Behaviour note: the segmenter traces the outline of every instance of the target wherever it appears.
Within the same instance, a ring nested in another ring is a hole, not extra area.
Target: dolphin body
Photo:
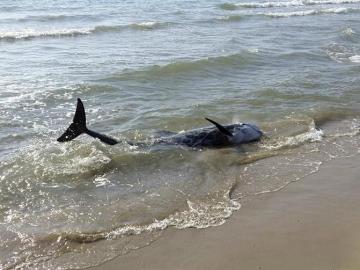
[[[153,144],[164,145],[174,145],[185,146],[193,148],[217,148],[240,145],[256,141],[260,139],[263,135],[263,133],[257,126],[250,124],[234,124],[223,126],[208,118],[204,118],[208,121],[214,125],[214,126],[207,127],[196,129],[181,133],[170,132],[166,131],[166,135],[159,137],[154,140]],[[104,143],[110,145],[114,145],[121,142],[110,137],[88,129],[86,125],[86,116],[84,106],[80,98],[77,98],[77,106],[73,121],[68,128],[57,140],[59,142],[71,141],[80,135],[84,133],[98,139]],[[131,145],[144,145],[144,143],[139,143],[127,142]]]

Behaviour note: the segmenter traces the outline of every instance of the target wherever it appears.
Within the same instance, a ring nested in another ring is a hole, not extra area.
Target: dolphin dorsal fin
[[[232,137],[233,137],[233,134],[229,131],[223,126],[216,122],[208,118],[204,118],[208,121],[216,126],[220,132],[227,136]]]

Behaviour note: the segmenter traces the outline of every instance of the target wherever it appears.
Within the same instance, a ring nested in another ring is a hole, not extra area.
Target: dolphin
[[[193,148],[217,148],[235,146],[252,142],[257,141],[263,136],[263,132],[256,126],[252,124],[245,124],[245,123],[226,125],[224,126],[208,118],[204,118],[214,126],[200,128],[180,133],[171,132],[165,131],[166,135],[154,139],[153,144],[168,145],[174,145],[185,146]],[[114,145],[121,142],[109,136],[88,129],[86,122],[86,116],[83,102],[78,97],[76,110],[73,121],[67,129],[57,140],[59,142],[71,141],[80,135],[84,133],[94,138],[98,139],[102,142],[109,145]],[[131,145],[145,145],[142,143],[126,142]]]

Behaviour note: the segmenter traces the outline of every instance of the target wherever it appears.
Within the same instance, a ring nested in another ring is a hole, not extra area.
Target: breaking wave
[[[232,3],[224,3],[220,5],[220,8],[226,10],[235,10],[241,8],[262,8],[283,7],[301,6],[314,5],[318,5],[339,4],[349,4],[360,3],[360,0],[326,0],[322,1],[312,0],[296,0],[294,1],[290,1],[268,2],[254,2]]]
[[[318,10],[314,9],[308,10],[304,10],[285,12],[265,12],[243,14],[224,16],[219,18],[218,20],[223,21],[240,21],[248,17],[255,16],[262,16],[274,18],[286,18],[290,17],[307,16],[315,15],[336,14],[342,14],[354,12],[359,12],[360,10],[360,9],[348,8],[330,8],[328,9],[322,9]]]
[[[302,1],[291,1],[287,2],[254,2],[234,3],[236,4],[229,3],[225,3],[219,6],[223,9],[226,10],[235,10],[239,8],[260,8],[279,7],[284,7],[297,6],[304,5]]]
[[[81,35],[87,35],[91,33],[95,30],[93,29],[58,29],[54,30],[40,31],[32,29],[26,29],[28,30],[18,31],[12,31],[0,32],[0,41],[8,41],[23,40],[27,40],[35,38],[41,38],[50,37],[54,38],[67,37],[73,37]]]
[[[281,138],[278,141],[268,145],[264,145],[265,148],[273,150],[278,150],[280,149],[299,146],[307,142],[312,142],[321,141],[323,137],[324,133],[321,129],[316,128],[315,123],[315,121],[311,121],[311,122],[307,131],[298,135]]]
[[[338,14],[352,12],[356,12],[360,11],[359,9],[341,8],[329,8],[331,9],[313,10],[307,10],[288,12],[272,12],[261,14],[263,15],[275,18],[284,18],[298,16],[318,15],[329,14]]]
[[[218,202],[207,202],[199,201],[197,202],[187,201],[187,209],[172,214],[168,217],[161,220],[156,220],[152,223],[144,225],[128,225],[108,231],[87,233],[82,233],[76,232],[72,233],[68,232],[51,234],[46,237],[46,240],[55,240],[59,241],[59,239],[81,243],[89,243],[107,239],[115,239],[120,236],[127,235],[135,235],[147,232],[153,232],[159,230],[163,230],[171,226],[181,229],[188,228],[207,228],[213,226],[218,226],[223,224],[227,218],[229,218],[234,211],[239,210],[241,206],[240,203],[230,199],[229,192],[226,192]]]
[[[356,55],[349,57],[349,60],[354,63],[360,63],[360,55]]]
[[[135,23],[130,25],[131,28],[141,30],[147,30],[158,29],[166,26],[169,23],[162,23],[153,21],[149,21],[147,22]]]
[[[24,40],[28,40],[36,38],[53,38],[74,37],[99,33],[113,32],[117,32],[122,31],[127,29],[138,30],[153,30],[158,29],[167,25],[167,23],[153,22],[142,22],[140,23],[135,23],[127,25],[103,25],[97,26],[90,28],[76,28],[58,29],[40,30],[32,29],[28,29],[16,31],[0,31],[0,41],[9,41]]]

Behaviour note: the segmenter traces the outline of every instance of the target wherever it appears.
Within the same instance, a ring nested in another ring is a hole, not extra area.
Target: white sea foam
[[[37,38],[53,37],[54,38],[69,37],[73,37],[83,35],[87,35],[95,33],[108,32],[114,32],[129,28],[141,30],[149,30],[158,28],[164,25],[164,23],[150,21],[146,22],[137,23],[126,25],[101,25],[92,27],[84,28],[47,29],[43,30],[40,30],[29,28],[23,30],[7,31],[0,30],[0,41],[3,40],[8,41],[23,40]]]
[[[305,10],[301,11],[285,12],[275,12],[265,13],[264,15],[271,17],[280,17],[278,18],[285,17],[302,16],[313,15],[318,13],[318,11],[314,10]]]
[[[332,4],[347,4],[360,3],[360,0],[304,0],[303,3],[309,5],[315,5]]]
[[[354,63],[360,63],[360,55],[356,55],[349,57],[349,60]]]
[[[355,56],[351,49],[348,48],[344,46],[340,45],[336,43],[332,43],[334,44],[329,45],[327,49],[326,50],[327,55],[333,60],[339,63],[345,63],[343,62],[354,61],[350,58]],[[356,61],[356,56],[355,58]]]
[[[353,36],[356,32],[351,28],[349,27],[345,29],[341,32],[344,34],[348,36]]]
[[[309,10],[305,10],[289,12],[271,12],[263,14],[260,15],[265,15],[265,16],[282,18],[283,17],[303,16],[313,15],[324,14],[333,14],[346,13],[351,10],[347,8],[328,8],[330,9],[325,9],[317,10],[313,9]]]
[[[321,141],[323,137],[324,133],[322,130],[316,128],[314,123],[316,122],[312,121],[309,126],[309,128],[307,132],[302,133],[295,136],[286,137],[282,139],[279,139],[276,143],[269,145],[264,145],[263,147],[267,149],[274,150],[276,150],[289,147],[293,147],[301,145],[307,142],[312,142]]]
[[[223,199],[216,203],[212,201],[208,203],[204,202],[197,202],[187,201],[188,208],[186,210],[180,211],[170,215],[170,216],[161,220],[155,220],[151,223],[147,225],[127,225],[108,232],[101,232],[88,235],[76,234],[76,237],[80,239],[83,237],[89,239],[95,240],[102,239],[114,239],[119,236],[130,235],[137,235],[146,232],[152,232],[166,229],[171,226],[181,229],[188,228],[206,228],[214,226],[219,226],[225,223],[226,219],[230,217],[233,212],[239,210],[242,205],[238,202],[229,198],[229,192],[225,192]],[[72,234],[66,233],[58,236],[59,238],[66,237],[72,238]]]
[[[301,6],[312,5],[318,5],[339,4],[349,4],[360,3],[360,0],[293,0],[295,1],[290,1],[258,2],[247,2],[232,4],[234,7],[253,8],[262,8],[281,7]]]
[[[19,31],[0,31],[0,40],[11,40],[28,39],[40,37],[67,37],[90,34],[93,30],[94,29],[81,28],[83,29],[74,29],[70,28],[72,29],[59,29],[43,30],[27,29]]]
[[[285,7],[296,6],[300,6],[304,5],[302,1],[300,1],[294,0],[296,1],[282,2],[251,2],[239,3],[235,5],[239,7],[254,8],[259,8],[278,7]]]
[[[149,21],[147,22],[142,22],[135,25],[137,25],[145,27],[153,27],[159,23],[153,21]]]
[[[164,219],[160,220],[154,220],[154,222],[148,225],[143,226],[131,225],[119,228],[108,233],[105,238],[113,238],[119,235],[134,234],[139,234],[143,232],[151,232],[157,230],[163,230],[170,226],[173,226],[179,229],[188,228],[205,228],[213,226],[219,226],[225,223],[225,220],[230,217],[233,212],[238,210],[241,208],[241,204],[236,201],[229,198],[229,192],[227,192],[220,201],[215,203],[213,202],[208,203],[204,202],[195,202],[187,201],[188,209],[175,213]]]

